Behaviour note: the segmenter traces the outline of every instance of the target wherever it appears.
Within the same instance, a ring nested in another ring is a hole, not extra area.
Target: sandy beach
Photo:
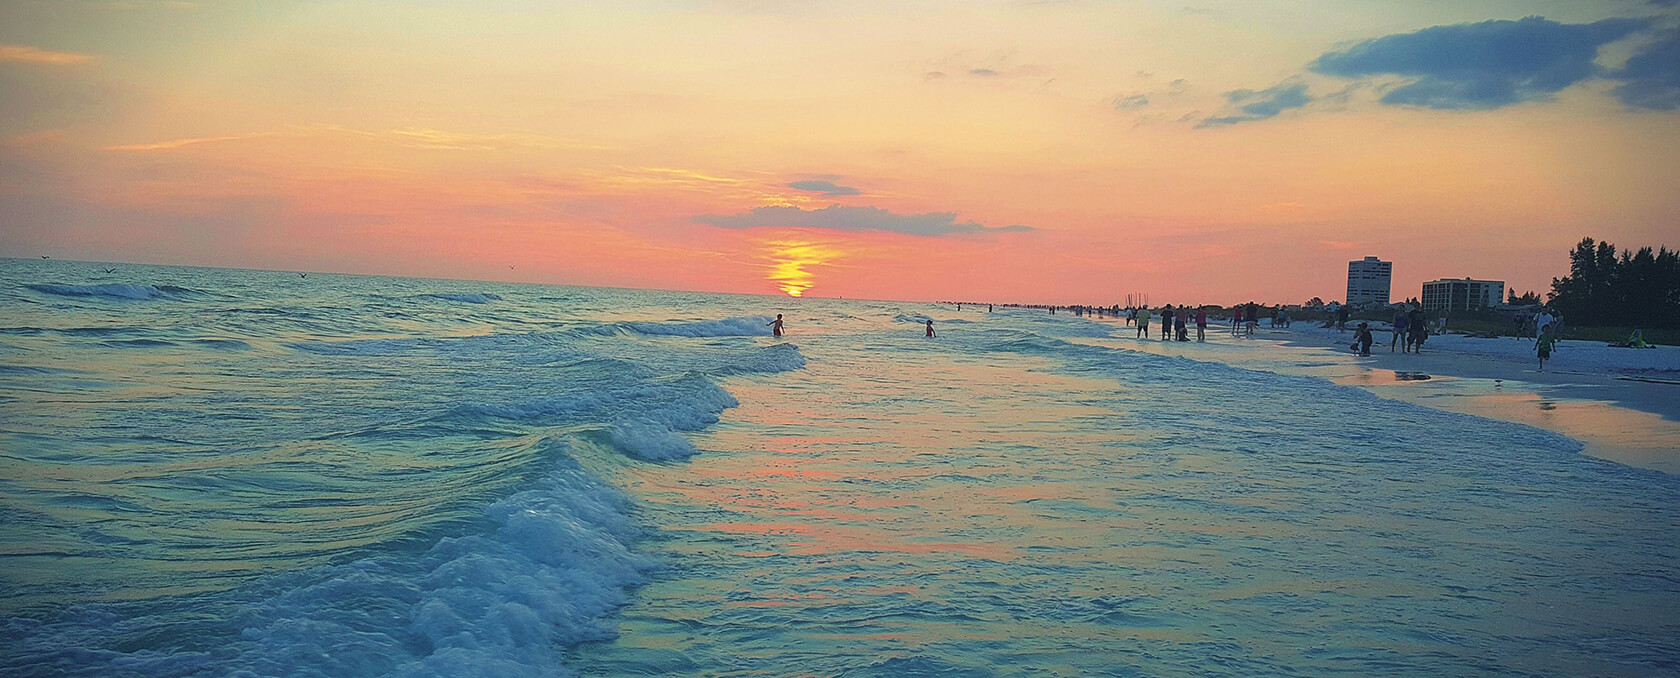
[[[1485,339],[1453,334],[1431,337],[1420,355],[1388,351],[1386,329],[1376,329],[1372,355],[1363,357],[1347,349],[1354,333],[1321,328],[1316,323],[1298,323],[1290,329],[1260,327],[1252,337],[1232,337],[1227,326],[1209,329],[1208,342],[1230,349],[1212,353],[1189,344],[1152,340],[1124,340],[1121,346],[1153,352],[1221,361],[1244,367],[1325,377],[1337,383],[1360,386],[1381,396],[1441,409],[1539,427],[1582,441],[1585,454],[1645,468],[1680,474],[1680,382],[1680,348],[1624,349],[1586,341],[1563,341],[1544,371],[1538,370],[1532,340],[1508,337]]]

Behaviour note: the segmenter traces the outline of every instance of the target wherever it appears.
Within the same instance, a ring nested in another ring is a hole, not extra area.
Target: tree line
[[[1650,247],[1620,251],[1610,242],[1596,242],[1589,237],[1583,239],[1570,254],[1570,273],[1562,278],[1554,278],[1547,302],[1563,314],[1569,323],[1579,326],[1616,326],[1673,329],[1680,328],[1680,254],[1662,247],[1655,251]]]

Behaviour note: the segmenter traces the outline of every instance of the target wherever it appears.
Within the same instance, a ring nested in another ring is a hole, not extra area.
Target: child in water
[[[772,329],[773,336],[780,337],[783,335],[783,314],[777,314],[775,320],[768,324]]]
[[[926,322],[926,332],[925,336],[929,338],[937,337],[933,327],[933,320],[929,318]]]

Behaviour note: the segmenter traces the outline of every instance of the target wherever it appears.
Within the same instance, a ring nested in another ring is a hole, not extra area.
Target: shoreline
[[[1310,327],[1259,328],[1252,337],[1233,337],[1224,326],[1209,326],[1208,344],[1141,340],[1128,336],[1114,337],[1120,347],[1222,362],[1243,368],[1323,377],[1339,384],[1361,387],[1379,396],[1442,410],[1527,425],[1563,435],[1583,443],[1582,454],[1631,466],[1680,475],[1680,384],[1669,383],[1670,374],[1620,373],[1601,364],[1584,365],[1565,359],[1598,351],[1594,342],[1570,341],[1559,350],[1545,372],[1538,371],[1536,362],[1516,359],[1532,343],[1521,339],[1470,339],[1456,336],[1432,337],[1421,354],[1389,353],[1386,346],[1374,343],[1371,357],[1359,356],[1346,348],[1353,334],[1321,329],[1315,324]],[[1680,359],[1680,348],[1643,349],[1668,352],[1654,357]],[[1510,346],[1466,344],[1462,342],[1512,342]],[[1416,373],[1428,375],[1427,380],[1401,377]],[[1131,329],[1120,320],[1118,328]],[[1227,350],[1204,350],[1216,346]]]

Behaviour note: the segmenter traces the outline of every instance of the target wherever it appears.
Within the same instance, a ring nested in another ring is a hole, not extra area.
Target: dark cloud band
[[[1535,16],[1516,21],[1497,21],[1432,27],[1410,33],[1385,36],[1322,55],[1308,66],[1312,72],[1344,78],[1363,78],[1388,75],[1412,79],[1386,93],[1381,100],[1384,104],[1458,110],[1488,110],[1528,101],[1544,100],[1574,84],[1603,74],[1595,62],[1602,46],[1649,27],[1649,20],[1620,18],[1585,24],[1562,24]]]
[[[981,233],[1023,232],[1035,229],[1021,225],[990,228],[974,222],[957,222],[955,213],[934,213],[902,215],[878,208],[832,205],[825,208],[807,211],[795,206],[768,206],[733,215],[705,215],[694,217],[695,222],[730,229],[775,228],[815,228],[847,232],[880,231],[927,237]]]

